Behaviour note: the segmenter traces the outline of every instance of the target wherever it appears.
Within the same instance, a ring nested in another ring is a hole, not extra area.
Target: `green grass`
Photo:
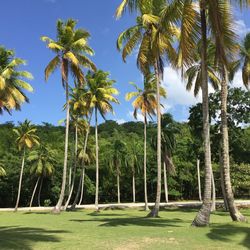
[[[75,249],[182,249],[250,249],[250,228],[249,224],[239,223],[233,223],[228,215],[223,212],[217,212],[211,216],[211,226],[208,228],[194,228],[189,226],[196,213],[196,210],[188,209],[174,209],[161,211],[160,218],[153,219],[145,218],[146,211],[129,210],[108,210],[97,213],[89,210],[83,210],[75,212],[65,212],[59,215],[55,215],[45,212],[38,212],[30,213],[20,212],[16,213],[10,212],[0,212],[0,249]],[[250,210],[242,210],[242,212],[250,218]]]

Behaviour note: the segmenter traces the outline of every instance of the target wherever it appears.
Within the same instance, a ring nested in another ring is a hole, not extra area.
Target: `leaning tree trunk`
[[[69,167],[68,182],[68,193],[70,194],[72,179],[72,166],[73,165],[69,164],[70,166]]]
[[[164,179],[164,184],[165,198],[166,203],[168,203],[169,199],[168,201],[168,191],[167,176],[166,165],[164,161],[163,165]]]
[[[228,73],[226,67],[224,66],[222,70],[223,70],[223,79],[221,83],[221,123],[222,145],[222,165],[224,181],[225,193],[228,206],[230,215],[233,221],[240,221],[245,222],[246,218],[240,213],[235,204],[234,199],[234,195],[232,190],[230,174],[229,152],[229,140],[228,135],[227,114],[227,107],[228,85]]]
[[[78,127],[76,123],[75,132],[75,146],[74,159],[75,157],[74,162],[75,160],[74,165],[72,181],[70,189],[69,195],[64,207],[64,210],[66,210],[68,206],[71,199],[72,194],[73,192],[75,181],[76,172],[77,166],[77,158],[78,142]]]
[[[14,211],[17,211],[20,199],[21,190],[22,182],[23,173],[25,160],[25,150],[24,148],[23,155],[21,169],[19,180],[18,192],[17,199]]]
[[[119,205],[120,203],[120,177],[119,166],[117,166],[117,201]]]
[[[80,180],[78,186],[76,195],[73,203],[70,208],[70,210],[74,210],[78,201],[81,190],[81,185],[83,188],[84,183],[85,167],[83,162],[82,166]],[[85,136],[83,152],[84,154],[85,155],[87,147],[88,140],[90,128],[90,124],[92,116],[92,112],[91,112],[89,117],[88,124],[88,128],[86,132],[86,136]],[[82,198],[82,194],[81,197],[79,204],[79,206]]]
[[[99,207],[98,209],[99,193],[99,154],[98,137],[98,124],[97,111],[97,107],[95,107],[95,132],[96,148],[96,185],[95,202],[95,207],[98,212]]]
[[[82,172],[82,177],[80,182],[81,184],[81,190],[80,199],[78,205],[81,205],[83,198],[84,183],[85,173],[85,167],[83,167]]]
[[[68,81],[68,77],[66,76],[65,86],[66,90],[66,119],[65,138],[65,144],[64,157],[64,161],[63,172],[62,181],[61,190],[58,202],[57,203],[52,212],[55,213],[60,213],[62,204],[64,199],[66,183],[67,168],[68,152],[68,148],[69,122],[69,115],[70,110],[69,103],[69,93],[68,88],[69,90]]]
[[[43,182],[43,177],[42,175],[39,189],[38,196],[38,206],[40,207],[41,206],[40,201],[41,201],[40,196],[41,198],[41,193]]]
[[[144,191],[145,207],[145,211],[148,211],[149,210],[148,205],[147,187],[147,117],[145,112],[144,117]]]
[[[216,211],[216,195],[215,182],[214,177],[213,170],[211,170],[211,174],[212,186],[212,201],[211,212]]]
[[[198,184],[199,199],[201,201],[202,201],[201,188],[200,172],[200,161],[197,157],[197,170]]]
[[[39,181],[41,177],[39,176],[36,182],[32,195],[30,203],[30,207],[29,205],[30,209],[31,209],[34,197],[34,196],[36,192]]]
[[[133,203],[135,203],[135,172],[133,169],[132,174],[132,184],[133,198]]]
[[[154,208],[151,210],[148,216],[151,217],[158,217],[159,210],[160,206],[161,194],[161,117],[160,94],[160,80],[158,66],[158,62],[159,61],[155,60],[154,67],[156,79],[157,89],[156,95],[157,101],[157,184],[156,199]]]
[[[206,0],[201,0],[200,3],[201,27],[202,37],[201,60],[201,67],[202,89],[202,100],[203,122],[203,131],[204,149],[205,171],[205,179],[204,192],[203,203],[201,208],[192,223],[193,226],[209,226],[211,207],[211,161],[210,138],[210,125],[209,112],[208,89],[208,84],[207,61],[207,38],[206,15]]]
[[[221,146],[219,149],[219,155],[220,169],[221,185],[222,192],[224,203],[224,207],[227,212],[229,210],[227,201],[226,196],[224,183],[223,168],[222,158],[221,151]]]

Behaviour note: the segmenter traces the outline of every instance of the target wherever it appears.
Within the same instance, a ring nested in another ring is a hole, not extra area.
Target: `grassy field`
[[[147,213],[145,211],[129,210],[106,210],[98,213],[88,210],[83,210],[75,212],[65,212],[59,215],[55,215],[45,212],[38,212],[30,213],[20,212],[16,213],[10,212],[0,212],[0,249],[97,249],[238,249],[250,249],[250,225],[241,223],[233,223],[228,215],[223,212],[217,212],[211,216],[211,226],[208,228],[191,228],[190,224],[196,213],[196,210],[188,209],[170,209],[161,211],[160,218],[154,219],[145,218]],[[250,218],[250,210],[242,210],[242,212]]]

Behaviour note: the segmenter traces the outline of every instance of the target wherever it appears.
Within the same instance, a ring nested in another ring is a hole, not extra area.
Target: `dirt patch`
[[[115,250],[132,250],[149,249],[153,249],[154,245],[166,245],[166,246],[170,244],[173,246],[176,245],[178,245],[178,241],[173,237],[159,238],[155,238],[145,237],[140,239],[128,240],[127,242],[123,243],[118,246],[113,248]]]

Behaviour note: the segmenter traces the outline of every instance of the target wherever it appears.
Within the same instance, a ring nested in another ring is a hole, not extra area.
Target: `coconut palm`
[[[19,203],[21,191],[22,180],[24,167],[26,154],[26,151],[36,145],[39,145],[39,138],[36,134],[36,128],[32,125],[30,121],[26,120],[22,123],[19,123],[19,127],[18,127],[14,129],[13,130],[17,136],[16,142],[19,150],[23,152],[22,162],[20,175],[19,180],[18,192],[17,199],[15,207],[15,211],[17,211]]]
[[[5,48],[0,46],[0,115],[4,110],[10,113],[12,109],[20,110],[21,104],[25,102],[29,102],[29,100],[24,92],[24,90],[32,92],[34,88],[25,80],[29,80],[33,78],[31,74],[27,71],[18,70],[18,69],[27,63],[24,60],[16,57],[14,51],[5,49]]]
[[[178,36],[179,32],[175,25],[171,21],[162,25],[161,20],[161,13],[167,5],[166,1],[162,0],[149,1],[145,2],[139,1],[131,1],[123,1],[117,10],[117,16],[119,17],[123,11],[127,6],[132,8],[137,5],[140,15],[136,20],[136,25],[121,33],[117,41],[117,48],[122,51],[122,57],[125,62],[126,57],[139,47],[137,58],[137,66],[146,77],[150,73],[150,67],[154,69],[156,80],[157,126],[157,133],[158,137],[157,144],[157,188],[155,205],[149,216],[155,217],[158,216],[161,194],[161,123],[160,100],[160,83],[162,79],[164,66],[164,58],[166,58],[170,61],[176,61],[176,54],[173,45],[174,38]],[[130,7],[129,3],[133,4]]]
[[[98,130],[98,111],[105,120],[105,115],[109,112],[113,112],[113,108],[111,103],[119,103],[118,99],[113,96],[119,93],[117,89],[112,86],[116,81],[109,79],[109,73],[105,72],[101,70],[96,71],[98,72],[93,73],[89,72],[86,76],[88,90],[84,96],[84,100],[85,100],[90,110],[94,109],[93,110],[95,117],[95,129],[96,151],[96,185],[95,206],[98,211],[99,191],[99,161]]]
[[[136,98],[135,99],[132,104],[134,108],[134,116],[136,120],[137,118],[137,114],[139,109],[140,110],[144,118],[144,192],[145,206],[145,210],[149,210],[148,206],[147,187],[147,135],[147,131],[148,115],[151,119],[156,113],[157,104],[156,97],[156,79],[153,74],[150,74],[146,76],[148,77],[144,77],[144,89],[140,89],[138,86],[133,83],[131,83],[136,89],[136,91],[127,93],[125,97],[127,101],[131,100],[132,98]],[[166,97],[165,89],[161,88],[161,96]]]
[[[107,164],[112,172],[115,172],[117,180],[117,203],[120,204],[120,183],[121,169],[122,167],[125,163],[126,147],[126,143],[120,138],[119,133],[119,132],[115,130],[112,140],[113,141],[110,147],[109,146],[109,151],[106,158]]]
[[[32,206],[33,200],[38,186],[40,181],[40,184],[38,198],[38,204],[40,207],[40,196],[43,183],[43,179],[49,177],[53,174],[54,170],[55,157],[56,151],[49,148],[49,147],[42,145],[40,145],[40,146],[37,150],[31,151],[27,159],[30,163],[31,162],[32,166],[30,170],[31,175],[37,176],[37,180],[35,184],[30,202],[30,209]]]
[[[130,168],[131,169],[132,177],[132,187],[133,201],[135,204],[136,200],[136,187],[135,178],[136,174],[138,174],[141,168],[142,158],[142,152],[143,148],[139,140],[139,137],[135,134],[131,134],[131,136],[129,136],[128,141],[126,144],[126,152],[124,162],[126,168]],[[146,209],[146,204],[145,206],[145,211]]]
[[[62,84],[65,89],[66,93],[66,115],[65,142],[64,163],[63,170],[62,183],[60,195],[59,199],[53,211],[56,213],[60,212],[65,193],[66,181],[67,168],[68,146],[69,120],[70,116],[69,111],[69,74],[70,72],[80,85],[84,84],[84,79],[83,68],[88,68],[93,70],[97,70],[94,64],[86,55],[93,55],[94,53],[88,44],[87,41],[90,35],[86,30],[82,29],[76,29],[77,22],[73,19],[69,19],[65,22],[58,20],[57,23],[57,41],[45,36],[41,37],[42,41],[46,42],[49,49],[57,55],[50,61],[45,70],[45,80],[47,81],[49,76],[58,68],[60,69],[62,78]]]

